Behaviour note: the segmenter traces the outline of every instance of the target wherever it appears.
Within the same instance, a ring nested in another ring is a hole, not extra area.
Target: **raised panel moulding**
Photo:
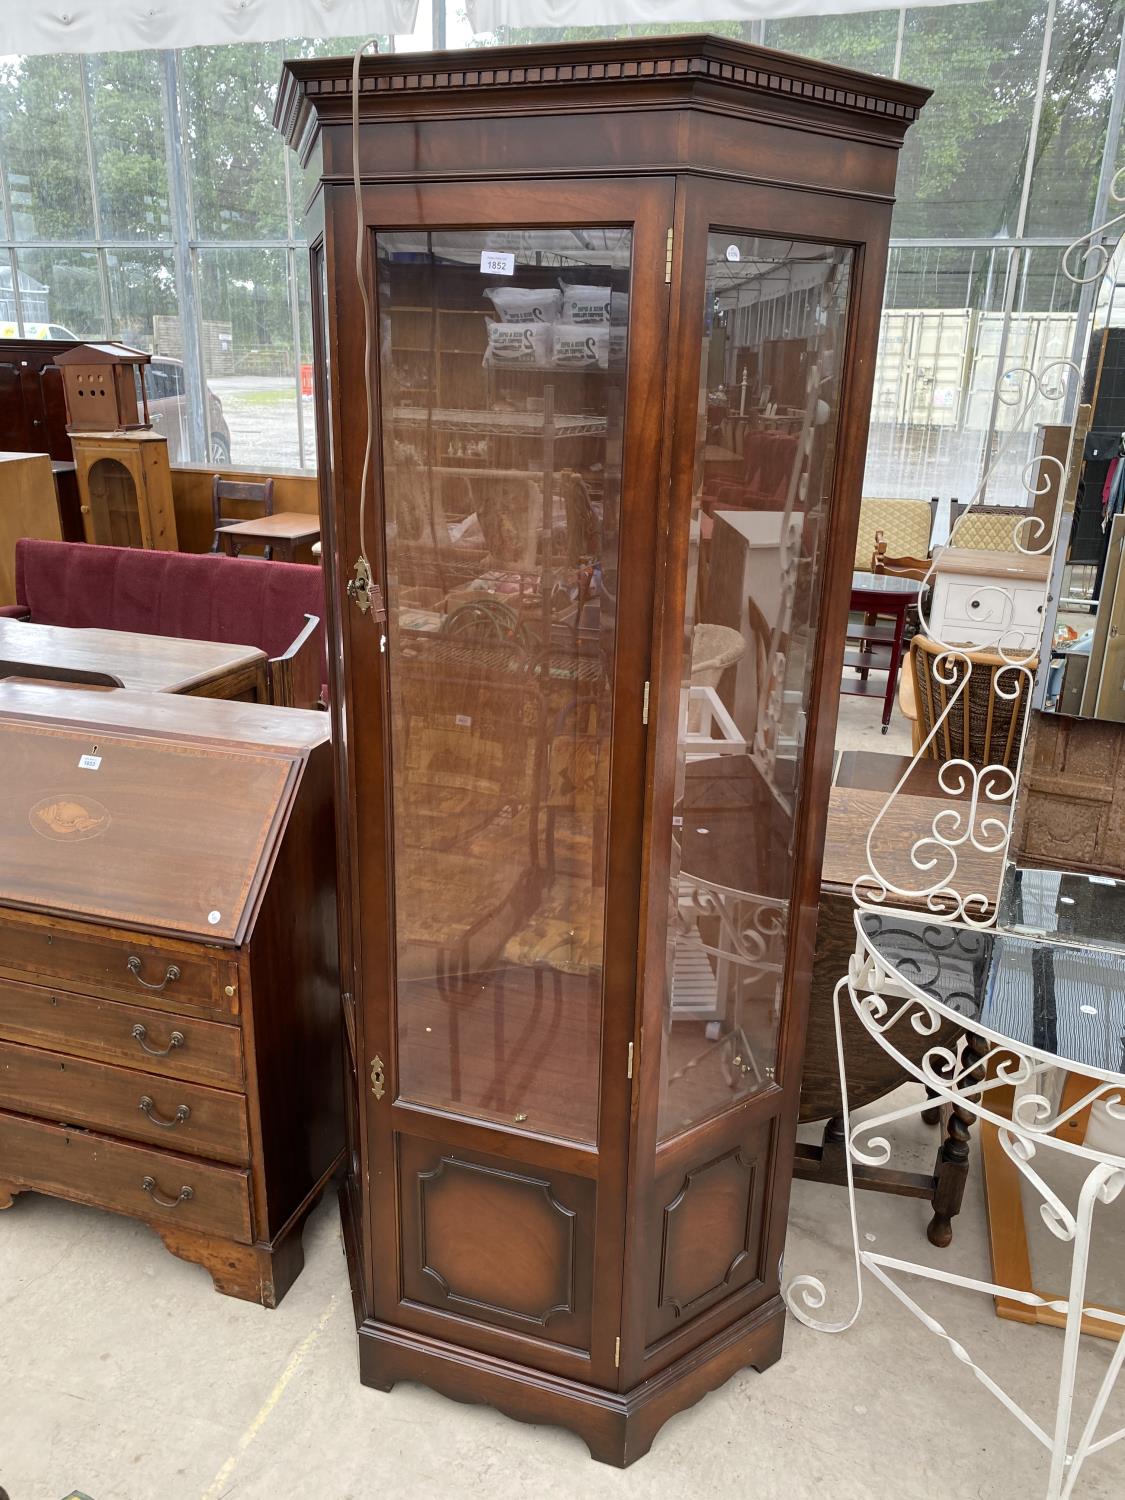
[[[550,1181],[519,1172],[500,1170],[445,1155],[431,1171],[418,1173],[420,1270],[437,1283],[448,1302],[481,1312],[499,1314],[544,1328],[556,1315],[575,1312],[575,1212],[556,1200]],[[482,1199],[491,1198],[490,1211],[482,1211]],[[500,1285],[511,1302],[500,1299]]]
[[[686,1174],[677,1195],[664,1207],[658,1306],[671,1306],[677,1318],[713,1294],[730,1285],[736,1272],[751,1253],[756,1162],[745,1157],[740,1147]],[[720,1212],[716,1215],[729,1237],[725,1245],[715,1233],[715,1226],[706,1219],[709,1207],[727,1208],[732,1193],[740,1200],[740,1213]],[[682,1284],[687,1262],[698,1279],[689,1286]],[[726,1182],[719,1174],[725,1168]]]

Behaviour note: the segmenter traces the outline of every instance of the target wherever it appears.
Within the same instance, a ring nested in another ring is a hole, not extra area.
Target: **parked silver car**
[[[187,434],[188,426],[188,409],[183,362],[167,356],[154,355],[144,373],[150,414],[155,430],[168,438],[169,462],[174,464],[189,461]],[[208,386],[206,390],[210,438],[207,461],[220,466],[229,465],[231,453],[230,433],[219,398]]]

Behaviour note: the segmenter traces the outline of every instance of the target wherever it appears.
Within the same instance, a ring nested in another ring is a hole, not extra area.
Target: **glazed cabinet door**
[[[335,419],[339,598],[364,553],[386,611],[341,607],[354,869],[351,948],[356,966],[358,1071],[364,1099],[371,1314],[394,1325],[603,1385],[616,1383],[643,812],[644,694],[650,647],[660,421],[667,338],[666,246],[675,196],[670,180],[379,186],[365,189],[363,207],[376,310],[370,357],[376,428],[368,498],[359,506],[364,440],[364,326],[347,263],[355,235],[350,193],[333,189],[329,216],[342,413]]]
[[[851,568],[882,272],[881,256],[866,257],[864,243],[883,211],[803,193],[690,182],[682,191],[676,287],[684,359],[674,376],[670,498],[653,691],[652,858],[645,972],[642,1103],[637,1137],[636,1230],[629,1274],[632,1374],[640,1378],[776,1295],[800,1077],[821,850]]]

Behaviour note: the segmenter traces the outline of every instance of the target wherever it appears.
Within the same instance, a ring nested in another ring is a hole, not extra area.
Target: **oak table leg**
[[[957,1104],[947,1108],[945,1139],[939,1151],[935,1171],[935,1186],[932,1203],[934,1213],[927,1230],[927,1236],[932,1244],[940,1248],[946,1247],[953,1241],[952,1220],[960,1211],[969,1169],[972,1113]],[[961,1087],[972,1088],[979,1076],[979,1068],[972,1066],[984,1059],[987,1049],[976,1036],[967,1033],[964,1040],[962,1056],[963,1077]]]

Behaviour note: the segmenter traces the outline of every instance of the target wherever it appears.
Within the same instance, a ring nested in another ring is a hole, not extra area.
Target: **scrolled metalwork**
[[[1107,245],[1103,242],[1107,236],[1125,224],[1125,211],[1114,214],[1107,220],[1070,243],[1061,257],[1061,268],[1069,280],[1078,285],[1089,285],[1101,279],[1107,268],[1116,244]],[[1109,188],[1109,201],[1115,204],[1125,204],[1125,166],[1115,173]],[[1074,256],[1081,254],[1082,270],[1077,269],[1074,264]]]
[[[953,1013],[903,973],[901,964],[889,958],[885,941],[897,935],[891,924],[866,915],[856,912],[858,944],[846,975],[836,987],[833,1004],[842,1103],[854,1287],[837,1318],[823,1316],[832,1298],[823,1278],[805,1273],[791,1277],[783,1292],[792,1316],[817,1332],[842,1333],[855,1324],[864,1304],[864,1272],[869,1272],[1050,1452],[1047,1500],[1069,1500],[1085,1460],[1125,1435],[1125,1428],[1099,1436],[1099,1428],[1125,1357],[1125,1337],[1121,1338],[1102,1378],[1076,1442],[1070,1440],[1082,1318],[1089,1310],[1084,1297],[1095,1209],[1113,1202],[1125,1189],[1125,1158],[1051,1133],[1082,1108],[1098,1102],[1125,1119],[1125,1085],[1104,1082],[1091,1089],[1077,1107],[1057,1110],[1043,1086],[1054,1062],[1007,1039],[995,1046],[989,1067],[981,1068],[979,1045],[966,1053],[941,1043],[916,1063],[896,1044],[896,1029],[914,1009],[939,1023]],[[1072,1268],[1067,1296],[1049,1297],[874,1251],[862,1235],[854,1166],[885,1166],[894,1156],[891,1127],[913,1118],[937,1102],[995,1126],[1000,1144],[1038,1200],[1043,1224],[1071,1250]],[[1042,1426],[977,1360],[971,1348],[951,1334],[907,1289],[910,1279],[928,1281],[1053,1311],[1065,1320],[1057,1412],[1053,1427]],[[854,1121],[850,1108],[842,1015],[845,1004],[868,1036],[899,1063],[905,1076],[927,1084],[929,1095]],[[1043,1150],[1085,1163],[1086,1173],[1073,1203],[1051,1184],[1035,1165]],[[1010,1119],[990,1106],[991,1093],[1026,1088]],[[955,928],[941,951],[956,957],[959,939],[983,941],[978,935]],[[1125,1330],[1125,1314],[1099,1307],[1096,1316]]]

